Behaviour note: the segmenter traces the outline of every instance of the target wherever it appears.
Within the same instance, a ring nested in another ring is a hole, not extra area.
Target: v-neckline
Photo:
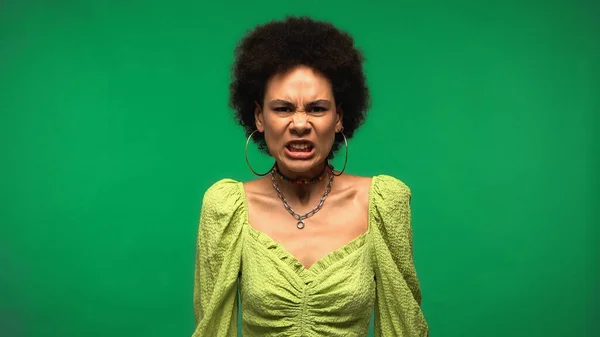
[[[327,253],[312,264],[308,268],[302,263],[280,243],[275,240],[267,234],[257,229],[250,225],[249,216],[249,207],[246,192],[242,182],[238,182],[242,197],[243,202],[244,220],[244,226],[248,226],[248,229],[264,239],[268,244],[276,246],[284,256],[285,258],[290,260],[299,270],[301,274],[309,273],[321,268],[321,266],[336,255],[345,252],[349,250],[359,243],[362,247],[362,244],[370,233],[372,225],[372,214],[371,209],[373,205],[373,191],[377,176],[373,176],[370,183],[368,191],[368,211],[367,230],[340,247]]]

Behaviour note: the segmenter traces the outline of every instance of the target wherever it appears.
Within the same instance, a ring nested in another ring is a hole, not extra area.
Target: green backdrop
[[[415,259],[424,297],[423,308],[433,336],[597,336],[599,315],[598,192],[598,133],[600,106],[600,7],[596,1],[432,1],[423,3],[382,1],[169,1],[4,1],[0,2],[0,335],[10,337],[189,336],[193,330],[192,287],[196,235],[201,199],[205,189],[220,178],[253,179],[242,157],[245,139],[227,107],[229,71],[234,45],[248,27],[288,14],[307,14],[329,20],[352,33],[367,56],[366,70],[374,101],[366,124],[351,142],[348,172],[361,175],[392,174],[412,187]],[[254,166],[266,169],[268,159],[252,152]]]

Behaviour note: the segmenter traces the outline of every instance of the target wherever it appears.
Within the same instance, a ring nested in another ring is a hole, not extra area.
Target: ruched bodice
[[[307,269],[282,247],[266,235],[246,225],[247,236],[242,251],[242,269],[240,287],[243,309],[243,323],[242,328],[244,336],[280,336],[284,335],[297,336],[365,336],[372,311],[375,297],[374,271],[371,264],[366,234],[355,239],[343,247],[327,255]],[[265,265],[272,266],[265,273]]]

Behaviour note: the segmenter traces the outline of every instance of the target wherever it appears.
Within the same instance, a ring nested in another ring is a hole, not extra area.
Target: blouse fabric
[[[241,336],[304,336],[308,337],[335,336],[366,336],[371,316],[374,310],[374,328],[376,337],[417,336],[428,336],[428,327],[420,306],[421,293],[413,259],[410,204],[411,191],[403,182],[389,175],[378,175],[373,177],[369,191],[369,207],[368,230],[342,247],[332,252],[306,268],[282,246],[267,235],[251,226],[248,220],[248,207],[243,183],[230,179],[221,179],[208,189],[203,197],[198,234],[194,289],[194,308],[196,327],[192,337],[205,337],[238,336],[238,322],[241,318]],[[241,305],[242,316],[238,318],[238,305]]]

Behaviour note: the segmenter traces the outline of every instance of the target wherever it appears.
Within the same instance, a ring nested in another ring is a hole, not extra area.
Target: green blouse
[[[373,178],[369,192],[369,222],[367,232],[319,260],[307,269],[283,247],[268,236],[249,225],[247,202],[242,182],[226,179],[218,181],[207,190],[203,199],[199,225],[194,288],[194,307],[196,327],[192,337],[238,336],[238,320],[240,318],[243,337],[265,336],[366,336],[372,313],[375,309],[375,336],[428,336],[428,327],[420,307],[421,294],[413,260],[410,204],[411,191],[403,182],[391,176],[379,175]],[[238,318],[238,289],[242,315]]]

